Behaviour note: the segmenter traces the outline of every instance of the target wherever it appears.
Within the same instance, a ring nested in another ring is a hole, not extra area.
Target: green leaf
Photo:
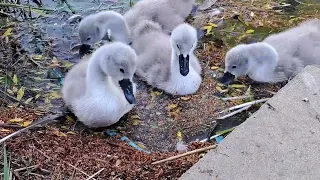
[[[4,78],[4,80],[5,84],[9,86],[13,83],[12,78],[8,75],[7,74]]]
[[[29,98],[25,101],[26,104],[30,103],[33,99],[33,97]]]
[[[12,35],[12,28],[8,28],[3,35],[4,37],[8,37],[8,36]]]
[[[31,8],[31,11],[44,17],[49,17],[45,12],[44,10],[36,9]]]
[[[230,132],[234,130],[236,128],[234,127],[226,130],[218,131],[215,133],[218,135],[222,135]]]
[[[20,101],[24,95],[25,89],[25,87],[22,87],[18,90],[17,95],[17,100]]]
[[[3,145],[4,159],[4,180],[9,180],[9,167],[7,157],[7,155],[5,143]]]
[[[254,30],[252,29],[250,29],[246,31],[246,34],[250,34],[254,33]]]
[[[206,30],[206,35],[207,35],[211,32],[213,27],[211,26],[204,26],[204,28],[202,29]]]
[[[19,84],[18,83],[18,79],[16,74],[15,73],[12,80],[15,85]]]

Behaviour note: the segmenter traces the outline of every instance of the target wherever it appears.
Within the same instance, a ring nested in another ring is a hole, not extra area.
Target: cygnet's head
[[[80,21],[78,30],[81,45],[82,44],[90,45],[91,46],[97,42],[101,41],[107,31],[103,30],[101,24],[98,23],[95,14],[93,14],[86,17]]]
[[[171,36],[171,44],[173,51],[178,58],[179,56],[179,64],[180,74],[184,76],[188,75],[189,71],[189,61],[190,53],[191,55],[196,47],[198,39],[197,38],[197,32],[195,28],[188,24],[185,23],[178,26],[172,31]]]
[[[100,61],[100,67],[102,71],[113,79],[118,82],[127,100],[130,104],[134,104],[136,100],[133,93],[132,80],[134,74],[136,70],[136,54],[134,50],[130,46],[120,42],[112,42],[114,43],[107,44],[102,46],[96,50],[93,55],[93,59],[98,58]]]
[[[116,41],[122,42],[126,44],[131,44],[130,32],[123,18],[119,13],[113,12],[102,12],[104,13],[93,14],[88,16],[79,22],[79,30],[78,28],[79,33],[80,42],[82,45],[80,54],[86,53],[94,44],[102,40],[106,40],[111,42]],[[107,17],[104,18],[104,16],[108,16],[108,20],[106,21]]]
[[[236,78],[246,75],[252,71],[252,70],[261,67],[263,67],[266,62],[269,65],[264,67],[272,68],[271,66],[276,65],[278,59],[278,55],[275,49],[271,46],[266,43],[258,42],[260,43],[246,44],[240,44],[232,48],[226,53],[225,62],[225,69],[223,77],[219,81],[224,84],[228,84]]]
[[[228,84],[234,80],[234,78],[244,75],[246,75],[248,68],[248,59],[247,50],[248,46],[244,44],[240,44],[232,48],[226,53],[225,62],[225,67],[224,76],[220,79],[221,83],[226,84]]]

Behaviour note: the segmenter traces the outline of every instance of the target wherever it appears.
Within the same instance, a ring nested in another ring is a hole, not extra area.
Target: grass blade
[[[6,147],[5,142],[3,146],[4,154],[3,152],[4,156],[4,180],[9,180],[10,179],[9,176],[9,168],[7,156],[6,149]]]

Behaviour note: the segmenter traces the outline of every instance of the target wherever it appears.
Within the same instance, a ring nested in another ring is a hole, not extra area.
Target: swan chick
[[[318,57],[320,56],[320,20],[313,19],[302,22],[299,26],[295,27],[279,33],[270,35],[261,42],[249,44],[240,44],[232,48],[226,53],[225,60],[225,71],[223,76],[220,80],[221,83],[228,84],[232,82],[235,78],[247,75],[254,81],[265,83],[275,83],[285,81],[293,77],[301,71],[306,65],[320,65],[320,61]]]
[[[136,101],[135,97],[136,87],[132,80],[136,67],[136,53],[131,47],[120,42],[114,42],[100,47],[93,53],[91,57],[83,60],[77,64],[67,73],[64,85],[62,89],[63,98],[67,106],[71,108],[80,121],[92,128],[109,126],[117,122],[121,117],[132,109]]]
[[[195,56],[193,52],[197,44],[197,37],[196,30],[191,26],[187,24],[182,24],[176,27],[172,32],[171,37],[160,30],[158,24],[152,21],[145,20],[141,22],[139,26],[142,27],[142,22],[148,29],[143,29],[141,36],[134,40],[132,46],[136,51],[138,55],[137,59],[137,75],[139,76],[149,84],[165,91],[168,93],[175,95],[186,95],[195,93],[198,89],[202,81],[200,74],[201,72],[201,67],[196,56]]]
[[[81,52],[82,54],[92,46],[96,43],[102,40],[113,41],[117,41],[122,42],[126,44],[130,44],[131,42],[129,29],[122,15],[114,11],[102,11],[97,13],[89,15],[80,21],[78,31],[81,45],[82,43]]]
[[[143,0],[138,2],[128,11],[123,15],[126,21],[131,29],[134,29],[139,22],[143,20],[149,20],[154,21],[160,24],[162,28],[165,32],[171,33],[174,28],[183,23],[186,18],[190,13],[192,9],[192,7],[196,0]]]
[[[235,78],[247,75],[252,79],[256,81],[262,82],[279,81],[286,78],[283,74],[279,73],[277,77],[274,72],[276,68],[278,61],[278,54],[276,50],[269,44],[260,42],[261,43],[247,44],[241,44],[231,49],[226,53],[225,62],[225,68],[224,75],[221,79],[221,83],[228,84]]]

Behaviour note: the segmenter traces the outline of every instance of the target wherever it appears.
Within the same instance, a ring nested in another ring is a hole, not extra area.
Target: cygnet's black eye
[[[235,65],[233,65],[232,68],[234,69],[238,66]]]
[[[132,45],[132,40],[131,43],[130,41],[128,45],[132,46],[130,45]]]
[[[87,41],[91,40],[91,37],[89,37],[88,36]]]
[[[180,49],[180,47],[177,43],[177,48]]]
[[[124,69],[120,68],[120,72],[124,73]]]

